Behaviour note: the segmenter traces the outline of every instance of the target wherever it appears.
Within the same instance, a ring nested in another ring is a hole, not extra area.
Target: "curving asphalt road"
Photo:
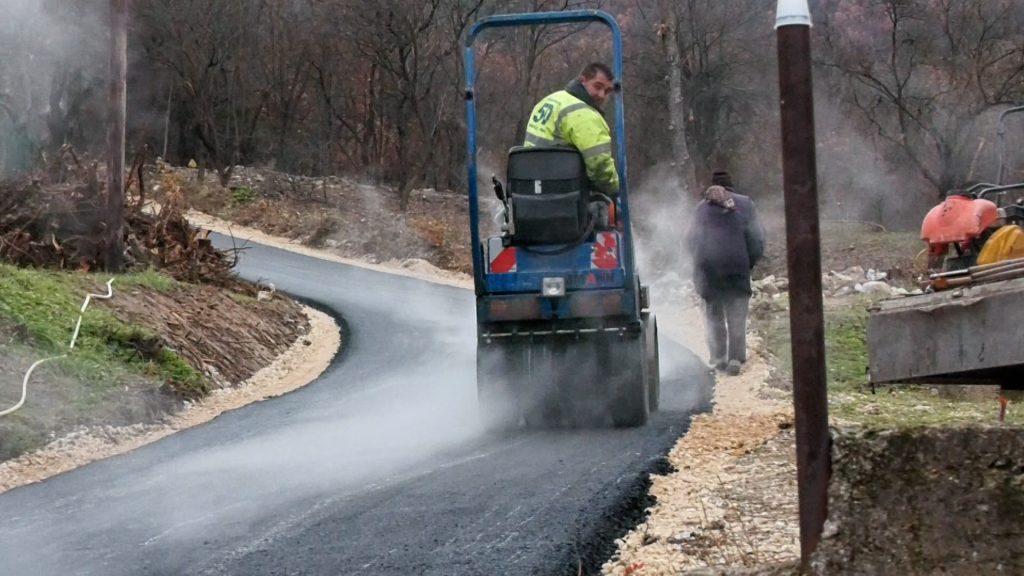
[[[345,346],[343,354],[317,382],[284,397],[248,406],[148,446],[0,496],[0,574],[5,576],[262,574],[469,575],[594,573],[614,549],[612,541],[643,512],[647,472],[658,469],[668,449],[687,427],[692,411],[705,405],[710,385],[698,359],[678,345],[662,342],[663,410],[641,429],[529,432],[500,438],[482,433],[475,419],[474,317],[471,292],[254,246],[244,254],[239,270],[244,277],[271,281],[282,289],[344,316]]]

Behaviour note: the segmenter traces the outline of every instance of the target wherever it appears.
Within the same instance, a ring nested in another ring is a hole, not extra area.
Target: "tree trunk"
[[[683,92],[682,77],[682,63],[676,30],[677,22],[670,14],[668,23],[663,25],[662,41],[665,47],[669,78],[668,109],[670,123],[669,127],[672,137],[672,160],[684,189],[691,195],[696,194],[696,182],[694,166],[688,148],[686,130],[686,103]]]
[[[403,102],[399,104],[397,123],[397,158],[399,207],[401,212],[405,213],[408,207],[410,191],[409,173],[410,173],[408,154],[406,122],[405,103]]]
[[[537,33],[531,30],[528,45],[523,74],[519,81],[522,88],[517,107],[518,113],[515,119],[516,130],[514,144],[520,145],[525,137],[529,114],[536,103],[530,100],[534,71],[537,59]]]
[[[124,185],[126,98],[127,41],[127,0],[110,0],[110,22],[111,30],[109,86],[107,205],[107,230],[108,236],[106,244],[105,264],[107,271],[116,273],[123,272]]]
[[[166,163],[167,157],[171,119],[172,103],[173,100],[174,86],[172,82],[168,90],[168,96],[165,117],[163,141],[162,153],[161,157]]]

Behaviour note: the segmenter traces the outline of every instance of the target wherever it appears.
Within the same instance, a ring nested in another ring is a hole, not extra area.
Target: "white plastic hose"
[[[111,278],[106,284],[107,290],[107,294],[87,294],[80,311],[80,315],[77,321],[69,347],[70,351],[74,349],[81,326],[84,314],[93,297],[105,300],[112,298],[113,294],[112,286],[113,278]]]
[[[31,365],[24,376],[22,386],[22,392],[20,400],[13,406],[0,412],[0,416],[6,416],[20,409],[26,403],[28,383],[34,370],[44,363],[67,357],[68,353],[62,355],[41,359]],[[90,303],[92,298],[109,299],[113,297],[112,283],[114,279],[112,277],[106,284],[107,290],[107,294],[87,294],[83,303],[69,346],[69,351],[73,350],[78,338],[82,323],[84,314]]]

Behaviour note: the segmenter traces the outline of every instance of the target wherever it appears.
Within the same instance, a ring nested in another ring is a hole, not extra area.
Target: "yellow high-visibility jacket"
[[[617,194],[619,187],[619,178],[614,161],[609,127],[602,115],[594,108],[566,90],[562,90],[545,97],[534,108],[530,116],[524,141],[524,146],[572,146],[579,150],[584,159],[589,180],[599,191],[611,195]]]

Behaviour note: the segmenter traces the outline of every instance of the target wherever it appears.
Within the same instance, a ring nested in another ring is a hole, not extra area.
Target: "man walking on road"
[[[705,320],[711,365],[716,369],[736,376],[746,360],[745,332],[751,289],[751,270],[764,254],[764,231],[752,199],[733,191],[730,173],[724,171],[714,172],[711,186],[704,192],[702,201],[697,206],[687,238],[687,244],[693,259],[693,276],[695,287],[705,304]]]

